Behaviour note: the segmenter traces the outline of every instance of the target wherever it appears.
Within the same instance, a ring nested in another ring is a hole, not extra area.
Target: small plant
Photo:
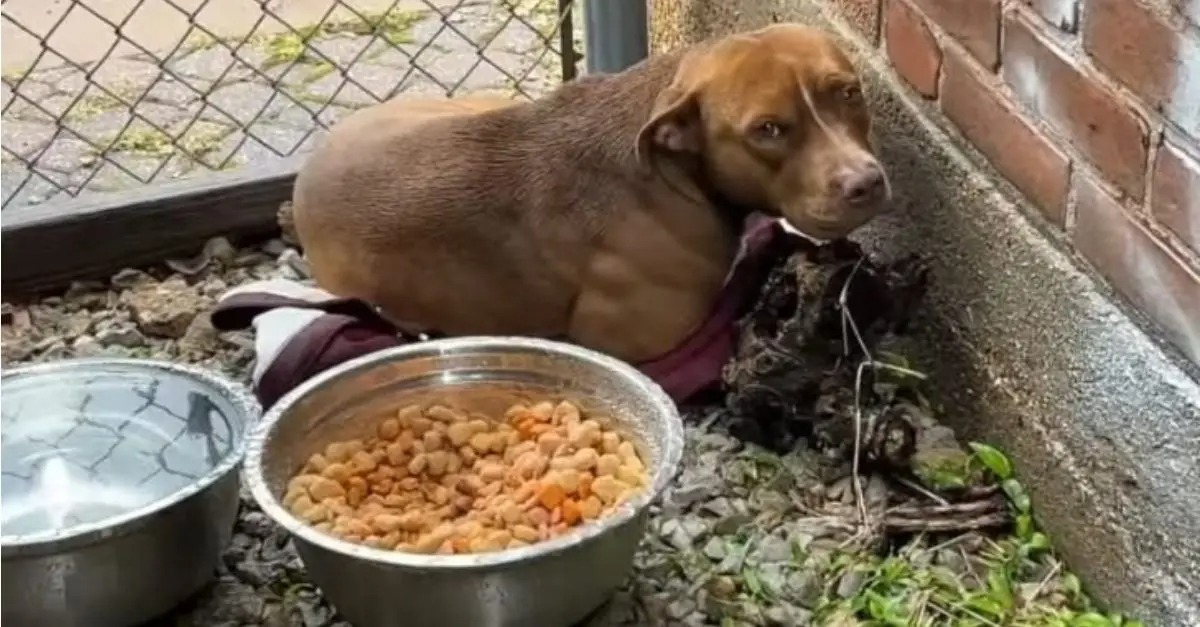
[[[146,129],[140,128],[136,129],[128,129],[109,144],[109,151],[150,156],[168,156],[174,152],[175,148],[169,135],[157,129],[150,128]]]
[[[918,537],[893,555],[884,557],[842,554],[829,565],[830,581],[836,582],[847,573],[858,573],[864,583],[852,597],[842,598],[828,589],[817,612],[818,624],[906,627],[960,626],[965,627],[1143,627],[1141,622],[1115,614],[1101,613],[1083,591],[1078,578],[1066,570],[1050,549],[1049,539],[1033,523],[1030,499],[1014,475],[1012,462],[999,450],[986,444],[970,443],[971,453],[959,469],[963,473],[949,483],[966,483],[967,478],[983,472],[999,483],[1011,506],[1016,521],[1011,536],[994,539],[974,538],[985,543],[982,551],[970,556],[961,546],[966,536],[959,536],[931,545],[928,537]]]
[[[66,120],[76,122],[85,121],[106,112],[120,109],[129,106],[119,99],[104,93],[93,94],[80,98],[66,113]]]
[[[299,27],[280,34],[258,39],[267,56],[263,63],[265,68],[294,63],[322,64],[331,66],[324,58],[312,52],[311,43],[317,39],[343,34],[377,37],[394,45],[410,44],[415,41],[412,31],[413,27],[425,17],[426,13],[422,11],[393,10],[380,13],[364,13],[361,18],[356,16]]]
[[[194,129],[178,139],[174,139],[163,131],[153,128],[131,128],[109,142],[108,148],[110,152],[153,157],[166,157],[181,152],[190,157],[199,159],[216,151],[227,134],[228,130],[206,129]]]
[[[183,45],[182,50],[189,54],[213,48],[221,41],[219,39],[205,32],[194,32],[188,36]]]

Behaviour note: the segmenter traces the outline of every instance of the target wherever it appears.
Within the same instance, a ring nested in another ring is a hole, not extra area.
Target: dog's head
[[[689,159],[698,164],[706,185],[730,202],[771,215],[782,216],[800,231],[820,239],[840,239],[884,211],[890,199],[890,184],[868,141],[871,121],[855,68],[830,35],[816,28],[783,23],[745,34],[731,36],[685,54],[671,83],[658,95],[649,120],[638,133],[637,156],[644,163],[659,158]]]

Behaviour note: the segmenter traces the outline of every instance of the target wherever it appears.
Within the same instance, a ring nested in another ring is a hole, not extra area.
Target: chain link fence
[[[304,152],[320,132],[355,109],[404,93],[455,95],[476,92],[506,93],[515,97],[531,97],[575,76],[583,30],[570,0],[4,0],[0,3],[3,70],[2,208],[28,207],[78,196],[247,166]]]

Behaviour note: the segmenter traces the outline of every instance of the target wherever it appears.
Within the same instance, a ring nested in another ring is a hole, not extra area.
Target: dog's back
[[[496,97],[455,100],[398,99],[356,113],[337,124],[297,177],[292,211],[296,231],[309,257],[318,283],[332,291],[378,303],[396,320],[449,333],[508,333],[555,336],[563,332],[591,241],[613,205],[609,197],[627,186],[603,183],[621,173],[604,170],[607,158],[597,144],[614,143],[613,152],[632,152],[632,137],[619,108],[631,108],[598,77],[588,77],[537,103],[520,103]],[[608,119],[602,132],[582,127]],[[389,285],[381,286],[376,276],[389,276]]]

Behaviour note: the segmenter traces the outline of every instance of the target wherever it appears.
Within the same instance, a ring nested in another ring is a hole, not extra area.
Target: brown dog
[[[678,345],[705,320],[734,260],[744,219],[753,211],[782,217],[802,232],[823,240],[843,237],[882,211],[890,194],[889,183],[868,142],[870,119],[853,66],[827,33],[801,25],[775,25],[651,59],[618,74],[584,77],[531,104],[491,99],[442,102],[395,100],[354,114],[334,128],[297,177],[293,205],[295,229],[320,286],[336,294],[376,303],[385,315],[412,331],[434,330],[451,335],[498,334],[564,338],[635,363],[657,357]]]

